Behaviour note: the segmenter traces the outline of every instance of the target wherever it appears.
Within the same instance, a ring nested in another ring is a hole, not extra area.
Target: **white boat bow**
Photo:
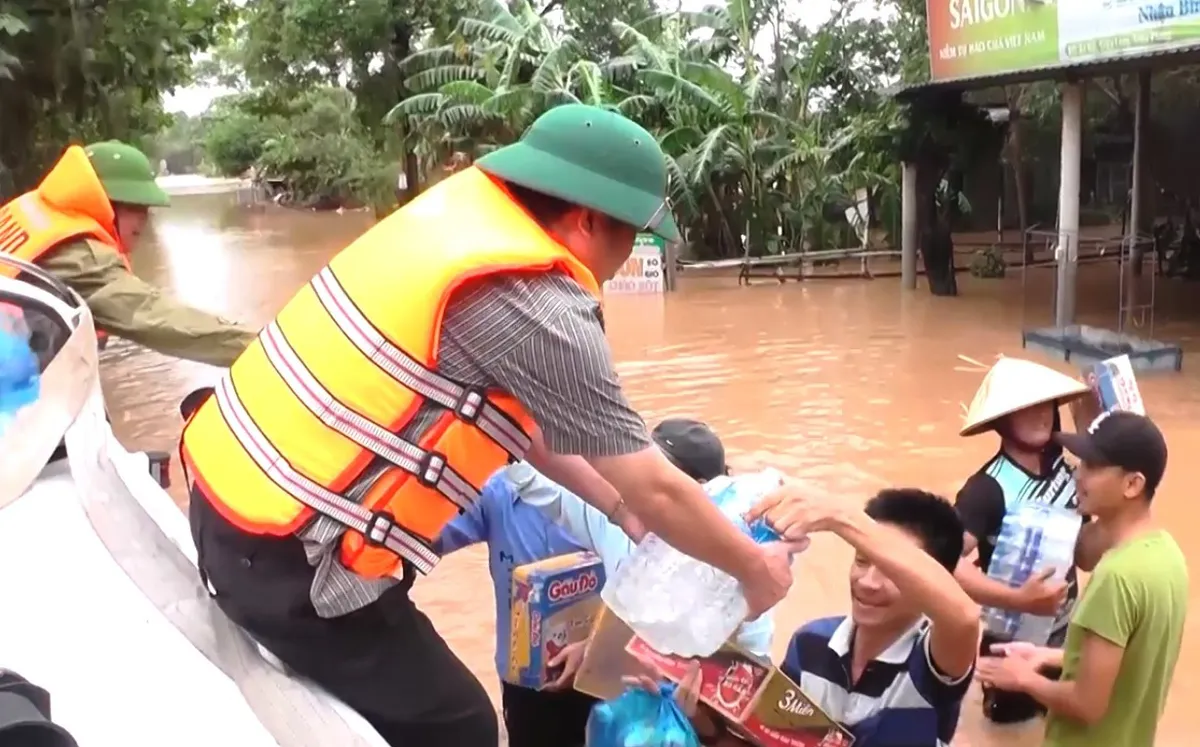
[[[362,717],[312,683],[289,675],[222,613],[200,583],[188,522],[150,473],[147,456],[126,451],[116,440],[106,419],[96,368],[91,317],[80,301],[72,308],[57,304],[71,328],[70,339],[44,373],[40,401],[22,410],[2,440],[0,479],[0,664],[51,693],[53,722],[68,730],[81,747],[214,747],[388,747]],[[47,459],[54,446],[34,442],[52,438],[56,420],[64,422],[67,456],[37,471],[37,462],[20,469],[23,460]],[[0,278],[0,301],[15,302],[9,292],[17,281]],[[24,472],[33,480],[22,489]]]

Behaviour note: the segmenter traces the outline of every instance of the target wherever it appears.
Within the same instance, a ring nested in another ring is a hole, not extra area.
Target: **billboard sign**
[[[604,284],[604,292],[609,293],[663,293],[665,285],[664,280],[664,262],[665,242],[654,234],[638,234],[631,256],[620,269],[615,277]]]
[[[1034,69],[1103,61],[1200,44],[1200,0],[1176,0],[1160,2],[1139,0],[927,0],[928,29],[931,54],[931,77],[935,81],[1004,74]]]

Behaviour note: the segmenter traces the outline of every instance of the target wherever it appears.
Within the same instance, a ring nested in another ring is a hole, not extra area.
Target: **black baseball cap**
[[[1100,415],[1084,433],[1057,433],[1055,439],[1067,450],[1091,466],[1116,466],[1127,472],[1141,472],[1146,482],[1146,496],[1153,495],[1165,472],[1168,450],[1162,433],[1148,417],[1127,411],[1113,411]]]
[[[661,422],[652,432],[652,438],[673,464],[690,477],[702,483],[728,473],[723,445],[719,438],[706,424],[686,418],[670,418]]]

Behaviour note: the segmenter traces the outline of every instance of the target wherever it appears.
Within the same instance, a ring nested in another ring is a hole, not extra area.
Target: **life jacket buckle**
[[[428,451],[420,461],[419,468],[414,476],[423,486],[433,489],[437,489],[447,465],[445,456],[434,451]]]
[[[370,546],[378,548],[384,548],[392,533],[392,530],[399,527],[390,513],[381,510],[371,512],[370,517],[367,521],[363,536],[366,543]]]
[[[461,421],[473,425],[478,421],[486,401],[486,394],[482,389],[475,387],[464,387],[454,406],[454,412]]]

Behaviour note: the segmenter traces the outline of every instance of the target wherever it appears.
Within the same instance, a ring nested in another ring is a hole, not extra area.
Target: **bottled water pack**
[[[1021,586],[1030,578],[1051,567],[1056,569],[1054,580],[1064,581],[1074,562],[1075,547],[1082,525],[1082,518],[1077,512],[1032,502],[1020,502],[1009,509],[1005,516],[988,571],[988,575],[1015,588]],[[1055,616],[1041,616],[994,608],[985,608],[984,615],[986,627],[991,632],[1013,640],[1045,645],[1055,625]]]
[[[679,552],[654,534],[648,534],[619,566],[602,591],[602,598],[611,610],[651,646],[664,653],[690,657],[710,655],[725,643],[745,619],[749,610],[739,582],[722,571]],[[758,543],[777,541],[779,537],[762,519],[748,526],[741,516],[763,497],[782,484],[782,474],[773,469],[758,473],[718,478],[704,485],[706,492],[726,517]]]

